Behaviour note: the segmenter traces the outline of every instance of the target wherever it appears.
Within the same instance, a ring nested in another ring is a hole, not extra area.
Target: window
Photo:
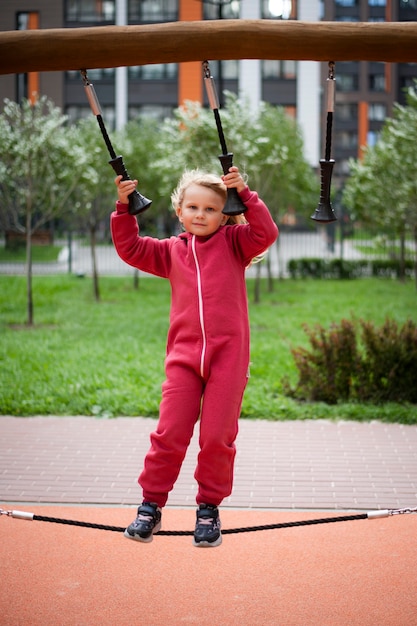
[[[357,103],[340,103],[335,106],[335,118],[337,121],[346,122],[356,121],[358,116],[357,107]]]
[[[338,175],[343,176],[348,176],[350,173],[350,160],[348,159],[343,159],[341,160],[336,162],[336,167]]]
[[[375,91],[380,92],[385,91],[386,87],[386,85],[385,74],[381,74],[377,73],[379,74],[370,74],[369,77],[369,87],[370,91]]]
[[[115,68],[99,68],[97,69],[89,69],[87,73],[90,81],[93,82],[104,80],[114,80],[115,74]],[[79,70],[70,70],[66,72],[66,77],[71,81],[80,81],[81,77]]]
[[[367,134],[367,144],[370,148],[371,147],[375,146],[379,138],[379,133],[374,131],[369,131]]]
[[[66,115],[68,116],[70,124],[73,124],[82,119],[84,119],[92,116],[91,108],[87,105],[70,105],[66,107]],[[115,126],[115,110],[113,106],[101,106],[102,113],[106,128],[109,130],[114,130]]]
[[[403,9],[417,9],[417,0],[400,0],[400,10]]]
[[[336,64],[336,92],[344,92],[357,91],[359,84],[359,62],[340,62]]]
[[[150,118],[162,121],[166,118],[172,116],[172,112],[175,107],[173,106],[157,104],[153,104],[155,105],[129,106],[128,115],[129,121],[138,119],[140,117]]]
[[[152,23],[175,21],[178,20],[178,0],[128,0],[128,15],[129,23],[145,22]]]
[[[239,0],[217,0],[216,2],[212,2],[203,0],[198,0],[203,3],[203,11],[204,19],[210,20],[222,18],[229,19],[239,19],[239,11],[240,5]]]
[[[279,19],[286,20],[295,18],[295,0],[262,0],[262,18],[271,19]]]
[[[177,78],[178,68],[177,64],[173,63],[171,64],[152,64],[141,66],[132,66],[128,68],[129,79],[148,80],[174,80]]]
[[[114,22],[115,16],[115,0],[67,0],[66,5],[66,21],[85,22],[100,22],[104,21],[109,22]]]
[[[92,112],[90,106],[70,105],[66,107],[66,115],[68,116],[70,124],[73,124],[82,119],[90,117]]]
[[[29,28],[29,23],[30,13],[24,12],[19,12],[16,17],[17,23],[17,30],[28,30]]]
[[[401,76],[399,80],[399,83],[400,91],[404,92],[403,91],[408,89],[411,88],[415,89],[415,78],[411,76]]]
[[[343,92],[358,91],[358,76],[354,74],[341,74],[339,73],[336,80],[337,80],[336,85],[337,91]]]
[[[278,78],[292,79],[296,78],[296,61],[284,60],[264,60],[261,65],[262,69],[262,78],[267,80],[270,79],[280,79]]]
[[[387,114],[387,108],[385,104],[381,103],[370,103],[368,109],[368,117],[369,121],[385,121]]]
[[[386,5],[386,0],[368,0],[369,7],[370,6],[374,6],[385,7]]]
[[[238,80],[238,60],[226,60],[221,62],[221,74],[223,80]],[[215,80],[217,80],[220,74],[219,69],[219,61],[210,61],[211,72]]]
[[[358,141],[358,137],[356,132],[351,132],[343,131],[335,133],[335,143],[339,148],[344,149],[356,149]]]
[[[335,0],[335,2],[336,6],[345,7],[354,7],[358,6],[358,0]]]

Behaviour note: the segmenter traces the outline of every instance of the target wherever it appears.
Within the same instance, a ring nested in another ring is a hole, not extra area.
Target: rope
[[[218,109],[214,109],[213,111],[216,123],[217,129],[222,151],[223,156],[224,155],[228,154],[228,151],[224,134],[221,121],[220,114]]]
[[[416,513],[417,508],[405,508],[401,509],[380,510],[364,513],[351,515],[285,522],[273,524],[227,529],[222,529],[222,534],[235,534],[304,526],[368,519],[383,517],[399,514]],[[123,527],[113,526],[59,518],[45,516],[18,511],[7,511],[0,508],[0,515],[7,515],[11,517],[23,519],[55,523],[118,532],[122,533],[126,529]],[[180,531],[160,530],[156,535],[165,536],[190,536],[194,534],[193,531]]]
[[[227,529],[222,529],[222,534],[235,534],[294,527],[355,520],[363,519],[367,519],[368,513],[361,514],[328,518],[314,519],[255,526]],[[7,513],[12,517],[28,519],[39,521],[70,525],[117,532],[124,532],[124,527],[113,526],[59,518],[45,516],[34,514],[27,514],[19,515],[19,512],[12,511]],[[157,534],[163,536],[192,536],[194,531],[180,531],[160,530]]]
[[[109,152],[112,159],[115,159],[117,155],[116,154],[110,140],[109,136],[105,127],[103,119],[101,115],[97,115],[96,117],[103,136],[105,142]]]
[[[365,519],[368,517],[367,513],[347,516],[341,516],[330,518],[324,518],[281,523],[258,526],[222,530],[222,534],[233,534],[247,532],[251,532],[284,528],[303,526],[346,521]]]
[[[325,156],[325,160],[330,162],[331,156],[332,134],[333,115],[332,111],[327,113],[326,128],[326,137]]]
[[[61,524],[72,525],[80,527],[85,527],[103,530],[118,532],[123,532],[125,529],[121,527],[105,525],[71,520],[57,518],[51,517],[47,517],[35,514],[32,519],[36,521],[51,522]]]

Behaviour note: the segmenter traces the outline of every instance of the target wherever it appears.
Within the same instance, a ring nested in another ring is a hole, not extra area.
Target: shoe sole
[[[217,539],[213,542],[203,541],[197,542],[194,537],[193,542],[194,547],[203,547],[201,548],[218,547],[222,542],[222,535],[220,535],[218,539]]]
[[[149,536],[144,538],[137,534],[132,536],[129,532],[128,534],[127,528],[124,532],[124,537],[125,537],[132,540],[137,541],[144,543],[148,543],[152,542],[153,538],[153,535],[160,531],[161,529],[161,522],[157,523],[152,531],[152,532]]]

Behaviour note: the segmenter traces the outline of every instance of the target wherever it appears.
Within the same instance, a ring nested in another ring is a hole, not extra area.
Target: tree
[[[11,229],[26,234],[27,297],[27,325],[33,325],[34,320],[32,282],[32,235],[44,224],[62,213],[70,201],[86,163],[86,158],[74,139],[74,130],[65,128],[66,118],[54,104],[45,97],[41,97],[34,105],[28,100],[23,100],[21,104],[5,99],[3,112],[0,116],[0,139],[2,146],[2,159],[0,163],[0,225],[4,230]]]
[[[234,154],[234,161],[243,174],[247,172],[249,185],[259,193],[270,209],[276,221],[291,207],[303,214],[310,214],[315,199],[314,192],[317,187],[317,179],[303,156],[303,144],[300,130],[294,120],[286,115],[283,108],[262,103],[254,114],[248,104],[233,94],[226,92],[226,104],[220,115],[228,150]],[[184,106],[175,110],[173,118],[166,120],[162,128],[164,151],[158,164],[162,176],[161,183],[166,194],[174,187],[183,170],[187,168],[199,168],[222,173],[218,157],[221,151],[217,129],[212,111],[204,108],[197,102],[187,102]]]
[[[70,211],[88,231],[89,235],[92,266],[92,272],[94,295],[96,301],[100,301],[99,273],[96,255],[97,233],[103,220],[108,218],[114,204],[116,189],[113,182],[116,175],[111,169],[108,163],[109,157],[105,144],[101,139],[97,122],[92,118],[80,120],[74,128],[77,138],[77,143],[88,162],[88,166],[79,178],[78,183],[73,195],[73,202]]]
[[[169,209],[170,205],[169,196],[165,185],[161,185],[161,172],[158,164],[165,150],[164,137],[161,131],[161,124],[157,120],[141,117],[131,121],[122,130],[115,134],[115,143],[123,155],[124,162],[131,178],[138,180],[138,190],[153,201],[150,209],[141,213],[139,218],[142,230],[154,235],[165,234],[171,230],[169,225],[171,213]]]
[[[295,121],[287,115],[282,107],[275,107],[267,103],[261,103],[255,114],[251,111],[248,103],[240,99],[236,95],[226,92],[226,106],[220,112],[221,119],[228,150],[234,154],[234,161],[243,173],[247,172],[249,184],[258,191],[269,207],[275,219],[293,205],[302,213],[310,211],[315,199],[313,193],[317,186],[317,181],[310,167],[303,157],[303,144],[300,130]],[[221,172],[218,156],[221,151],[216,125],[212,111],[204,108],[197,102],[187,102],[185,106],[175,110],[173,118],[166,120],[162,128],[164,139],[164,155],[162,161],[165,185],[171,187],[181,174],[184,168],[196,167]]]
[[[387,119],[381,131],[379,140],[375,146],[364,148],[363,160],[354,160],[350,161],[351,173],[344,190],[343,200],[347,207],[353,211],[356,218],[366,223],[376,225],[387,233],[399,237],[401,244],[401,263],[404,268],[405,252],[405,238],[410,233],[413,237],[417,251],[417,180],[415,171],[417,160],[417,83],[407,90],[407,106],[395,105],[392,118]],[[417,254],[415,260],[415,277],[417,289]]]

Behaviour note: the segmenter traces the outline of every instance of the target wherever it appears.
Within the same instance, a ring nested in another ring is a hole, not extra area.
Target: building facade
[[[349,159],[360,157],[363,147],[375,144],[385,119],[391,115],[395,102],[405,103],[405,88],[413,84],[413,79],[417,78],[417,63],[400,64],[359,61],[338,62],[335,69],[336,81],[336,103],[334,112],[333,157],[336,161],[334,173],[343,179],[349,172]],[[417,21],[417,0],[324,0],[323,6],[322,19],[328,21],[380,22]],[[325,85],[327,68],[322,66],[321,84]],[[322,111],[322,129],[324,124],[325,111]]]
[[[207,19],[268,19],[314,21],[388,21],[417,20],[417,0],[30,0],[2,0],[0,30],[26,29],[75,28],[105,25],[125,25]],[[210,63],[220,97],[225,89],[245,97],[255,110],[261,100],[284,107],[299,123],[303,134],[306,158],[314,168],[323,156],[325,117],[324,89],[328,69],[325,63],[289,60],[229,60]],[[343,178],[348,172],[348,159],[360,155],[362,146],[375,143],[385,118],[390,115],[395,101],[404,102],[404,90],[417,76],[417,64],[394,64],[361,62],[342,62],[336,65],[336,101],[334,119],[332,158],[336,160],[335,175]],[[205,103],[201,62],[100,69],[88,68],[88,74],[96,89],[107,125],[118,128],[140,115],[162,118],[170,114],[174,108],[188,100],[196,100]],[[73,121],[91,114],[78,71],[65,72],[48,72],[0,76],[0,99],[36,98],[36,94],[48,95]]]

